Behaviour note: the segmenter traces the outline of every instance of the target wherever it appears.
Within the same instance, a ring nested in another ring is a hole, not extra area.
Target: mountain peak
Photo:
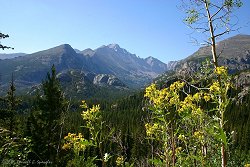
[[[72,45],[67,44],[63,44],[56,47],[56,48],[60,49],[59,48],[66,50],[73,50],[71,49],[75,50],[70,46]]]
[[[128,54],[129,53],[126,49],[122,48],[117,44],[113,43],[114,44],[110,44],[106,46],[108,48],[115,51],[116,52],[118,52]]]
[[[146,60],[150,60],[157,59],[151,56],[148,57],[144,59]]]
[[[40,51],[33,53],[33,54],[37,55],[37,54],[41,56],[45,56],[52,55],[57,56],[62,54],[66,52],[71,54],[75,54],[76,53],[74,49],[68,44],[63,44],[55,47]]]
[[[95,51],[90,48],[88,48],[80,52],[83,53],[84,55],[93,56],[95,52]]]
[[[76,53],[75,49],[72,48],[71,45],[67,44],[63,44],[58,46],[57,46],[53,48],[48,49],[47,51],[53,52],[58,54],[67,53],[72,54],[72,55]]]
[[[150,56],[146,58],[145,57],[145,61],[149,63],[155,62],[159,63],[157,62],[162,62],[156,58],[155,58],[151,56]]]
[[[129,53],[126,49],[122,48],[117,44],[113,43],[114,44],[103,45],[100,47],[95,50],[97,50],[101,49],[102,50],[103,49],[107,51],[113,51],[121,53],[128,54]]]
[[[153,71],[157,71],[159,73],[163,72],[161,71],[166,71],[167,69],[167,65],[156,58],[155,58],[151,56],[148,57],[144,59],[148,65],[152,68]]]
[[[121,47],[117,44],[110,44],[106,46],[110,48],[113,49],[119,49]]]

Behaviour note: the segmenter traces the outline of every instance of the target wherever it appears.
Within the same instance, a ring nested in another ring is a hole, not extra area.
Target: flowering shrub
[[[64,137],[65,142],[66,141],[63,146],[62,149],[66,150],[71,149],[73,149],[75,153],[79,155],[79,154],[81,151],[85,151],[85,150],[87,147],[92,145],[91,141],[89,141],[85,139],[84,138],[82,134],[80,132],[78,135],[74,134],[68,133],[68,135]]]
[[[153,153],[155,155],[154,159],[159,159],[167,165],[190,166],[199,164],[203,166],[210,165],[218,165],[219,163],[220,155],[218,150],[219,146],[227,146],[227,138],[224,129],[224,113],[230,100],[227,94],[228,91],[231,86],[230,82],[230,78],[227,73],[227,69],[222,66],[216,68],[211,76],[215,76],[212,80],[212,84],[208,85],[208,88],[199,88],[195,87],[196,89],[195,93],[186,93],[185,89],[193,86],[188,83],[179,81],[175,82],[168,87],[158,90],[155,84],[150,85],[146,90],[144,96],[148,99],[149,105],[148,107],[152,113],[151,115],[150,121],[145,124],[146,134],[151,140],[160,141],[161,147],[158,151]]]

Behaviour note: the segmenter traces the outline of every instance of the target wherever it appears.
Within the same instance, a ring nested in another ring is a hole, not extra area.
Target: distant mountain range
[[[145,59],[140,58],[135,55],[130,53],[125,49],[121,48],[118,44],[114,44],[104,45],[94,50],[90,49],[86,49],[82,51],[73,48],[68,44],[64,44],[59,46],[31,54],[9,54],[11,55],[4,54],[0,55],[0,74],[1,78],[0,83],[2,87],[7,87],[8,84],[11,78],[11,74],[14,73],[15,82],[19,90],[20,89],[28,89],[40,84],[50,70],[51,66],[54,64],[58,73],[58,76],[62,83],[66,87],[75,82],[74,86],[77,88],[77,92],[81,92],[89,88],[94,89],[94,87],[110,87],[127,89],[128,88],[139,88],[151,82],[153,78],[166,71],[167,69],[167,65],[153,57],[149,57]]]
[[[23,56],[27,54],[24,53],[17,53],[5,54],[1,54],[0,52],[0,59],[11,59],[17,57]]]

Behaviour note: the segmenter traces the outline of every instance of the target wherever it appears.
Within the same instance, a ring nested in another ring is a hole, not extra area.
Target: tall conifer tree
[[[1,114],[1,119],[4,120],[5,124],[5,128],[6,128],[12,132],[14,130],[15,122],[15,116],[17,112],[18,105],[20,104],[20,98],[19,100],[15,94],[16,89],[14,83],[14,77],[12,73],[12,78],[10,84],[7,94],[5,97],[0,99],[2,101]]]
[[[68,104],[61,89],[60,84],[56,76],[56,70],[54,64],[51,69],[51,73],[52,74],[48,73],[46,79],[42,84],[42,88],[43,94],[37,96],[37,104],[29,119],[27,129],[30,130],[29,134],[31,135],[33,143],[33,150],[32,159],[38,159],[44,161],[48,161],[55,163],[56,159],[56,155],[58,155],[60,142],[62,135],[62,130],[63,122],[61,121],[63,116],[67,109]]]

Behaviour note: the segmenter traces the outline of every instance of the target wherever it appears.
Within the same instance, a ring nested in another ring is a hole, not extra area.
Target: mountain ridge
[[[26,53],[0,53],[0,60],[7,59],[11,59],[16,57],[20,57],[26,55]]]
[[[68,44],[64,44],[44,50],[11,59],[0,60],[0,84],[7,86],[11,78],[11,74],[13,72],[18,86],[23,89],[28,88],[40,83],[46,76],[47,72],[49,72],[52,65],[54,64],[58,73],[66,73],[70,71],[79,74],[94,74],[96,77],[95,81],[92,81],[88,84],[92,84],[96,86],[122,88],[137,88],[142,87],[153,80],[158,75],[162,73],[166,70],[166,64],[154,58],[149,64],[147,59],[142,59],[122,48],[117,44],[113,44],[105,45],[94,50],[89,48],[82,51],[73,48]],[[76,80],[80,83],[87,83],[82,77],[82,80]],[[67,80],[70,77],[63,77]],[[79,73],[73,71],[75,71],[82,71]],[[71,78],[75,76],[70,75]],[[118,87],[114,86],[118,84]]]

